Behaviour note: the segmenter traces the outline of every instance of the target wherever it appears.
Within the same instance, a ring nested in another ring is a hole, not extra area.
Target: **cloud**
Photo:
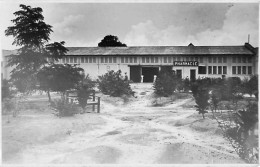
[[[84,16],[82,15],[70,15],[65,17],[64,17],[62,21],[63,22],[59,22],[54,24],[53,27],[54,32],[58,35],[62,35],[67,36],[71,35],[76,32],[79,28],[78,26],[82,24],[80,23],[84,21]]]
[[[258,16],[258,5],[250,5],[236,4],[229,8],[226,13],[224,21],[222,27],[213,30],[207,27],[204,28],[204,30],[193,33],[188,33],[187,29],[193,26],[191,23],[190,27],[178,25],[170,25],[160,30],[151,20],[148,20],[132,26],[130,31],[126,35],[124,41],[128,46],[137,46],[144,45],[142,46],[171,45],[187,45],[192,42],[195,45],[243,45],[247,40],[248,34],[250,34],[250,43],[254,46],[258,46],[258,23],[259,25]]]

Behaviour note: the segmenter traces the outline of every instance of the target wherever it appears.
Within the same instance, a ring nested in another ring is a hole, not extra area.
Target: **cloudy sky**
[[[53,26],[53,31],[50,42],[57,41],[65,41],[67,46],[80,46],[84,47],[91,46],[97,46],[103,37],[110,34],[118,37],[120,41],[127,44],[127,46],[157,46],[168,45],[185,46],[192,42],[195,45],[242,45],[248,41],[248,34],[250,34],[250,43],[254,46],[258,46],[259,22],[259,5],[256,3],[28,3],[33,7],[41,7],[45,18],[45,22]],[[13,38],[4,36],[4,31],[7,27],[12,25],[11,19],[15,19],[13,13],[19,9],[19,4],[13,3],[5,3],[0,7],[1,13],[1,35],[2,49],[14,49],[18,47],[12,46]]]

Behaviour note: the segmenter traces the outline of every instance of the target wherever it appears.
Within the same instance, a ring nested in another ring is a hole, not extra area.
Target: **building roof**
[[[177,55],[175,56],[181,55],[179,56],[188,55],[254,55],[254,51],[245,45],[237,46],[198,46],[190,45],[188,46],[146,46],[124,47],[67,47],[69,50],[66,55],[74,56],[121,56],[119,55],[135,56],[142,55],[140,56],[149,55]],[[17,50],[3,50],[3,56],[9,55],[12,54],[17,54]]]
[[[70,50],[67,53],[67,55],[87,55],[92,56],[99,55],[103,56],[110,55],[127,55],[131,56],[138,55],[253,55],[254,53],[244,46],[143,46],[137,47],[66,47]]]

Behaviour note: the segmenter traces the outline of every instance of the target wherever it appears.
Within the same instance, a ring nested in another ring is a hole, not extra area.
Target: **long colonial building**
[[[77,64],[84,69],[85,73],[90,75],[94,79],[110,70],[115,70],[113,71],[121,70],[123,74],[126,74],[134,82],[153,82],[154,78],[162,68],[175,72],[179,77],[193,79],[200,77],[239,77],[242,79],[251,75],[258,74],[258,48],[255,48],[246,42],[244,45],[238,46],[194,46],[192,43],[187,46],[148,46],[126,47],[68,47],[69,50],[64,58],[57,63]],[[4,67],[10,54],[15,54],[15,51],[10,51],[4,50],[3,52],[4,58],[2,64],[2,77],[8,79],[10,76],[11,67]]]

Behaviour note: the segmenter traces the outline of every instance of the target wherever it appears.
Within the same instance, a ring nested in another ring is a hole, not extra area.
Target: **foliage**
[[[79,111],[77,105],[72,103],[68,103],[67,101],[60,99],[58,100],[56,100],[51,103],[51,107],[54,108],[57,113],[56,115],[60,117],[63,117],[72,116],[79,113]]]
[[[21,10],[15,12],[14,15],[17,17],[11,21],[15,24],[9,27],[5,30],[5,36],[14,36],[14,41],[12,45],[21,46],[17,55],[11,55],[9,60],[7,66],[15,66],[11,72],[11,80],[20,92],[27,92],[36,89],[37,82],[36,77],[37,73],[42,66],[47,63],[46,57],[54,57],[54,59],[60,58],[68,50],[63,46],[65,42],[55,42],[52,44],[47,44],[50,39],[50,34],[52,31],[52,27],[44,22],[44,18],[42,14],[42,9],[38,7],[34,8],[33,7],[20,4]]]
[[[105,74],[101,76],[98,77],[98,87],[101,92],[107,95],[118,97],[124,95],[133,95],[134,93],[131,88],[126,76],[123,77],[121,74],[121,70],[119,70],[116,72],[115,73],[112,69],[111,71],[109,71]]]
[[[2,79],[2,86],[1,84],[2,88],[1,91],[2,89],[2,101],[6,98],[12,98],[14,95],[15,91],[10,88],[12,88],[12,84],[7,80],[6,79]]]
[[[77,87],[79,83],[82,79],[82,74],[80,73],[84,70],[83,69],[76,66],[77,65],[63,64],[51,64],[53,65],[43,67],[39,72],[37,76],[39,83],[39,89],[45,91],[51,91],[60,92],[64,94],[66,90],[72,89]]]
[[[95,84],[91,79],[89,76],[90,75],[88,75],[84,77],[82,81],[79,85],[77,89],[77,93],[78,99],[77,97],[80,106],[82,107],[83,111],[84,111],[87,104],[87,100],[88,100],[90,95],[94,90]]]
[[[215,89],[211,91],[210,100],[211,98],[210,104],[215,112],[217,111],[215,110],[217,110],[222,97],[219,89]]]
[[[246,77],[243,81],[243,87],[244,93],[248,93],[250,96],[254,94],[257,99],[258,99],[258,76],[256,75],[252,75],[254,76],[251,76],[249,80]]]
[[[209,80],[207,79],[199,79],[197,80],[191,84],[191,90],[196,103],[196,106],[195,106],[199,112],[199,114],[202,114],[203,118],[205,118],[204,114],[208,112],[206,110],[209,104],[208,102],[209,100],[209,91],[207,85],[209,84]]]
[[[117,36],[109,35],[108,35],[104,37],[104,40],[103,38],[99,44],[98,42],[98,46],[101,47],[126,47],[127,45],[123,43],[122,43],[119,41]]]
[[[155,93],[160,96],[169,96],[173,94],[176,88],[178,83],[179,83],[180,79],[178,79],[178,77],[172,73],[166,70],[161,70],[158,74],[158,75],[155,82],[153,86],[155,90]]]

